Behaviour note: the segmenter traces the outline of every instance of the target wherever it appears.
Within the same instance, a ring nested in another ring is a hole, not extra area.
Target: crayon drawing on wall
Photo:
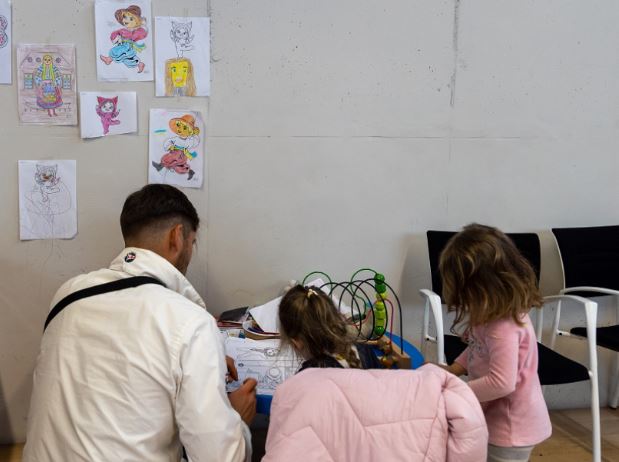
[[[11,53],[12,47],[12,35],[11,30],[12,26],[11,13],[11,6],[9,0],[0,0],[0,84],[12,84],[12,57]]]
[[[72,239],[77,233],[76,180],[76,160],[68,160],[38,161],[31,160],[20,160],[18,165],[19,177],[20,240],[41,239]]]
[[[151,17],[151,5],[150,0],[97,0],[95,4],[96,50],[97,76],[100,81],[152,81],[154,76],[153,67],[153,57]]]
[[[76,83],[75,72],[75,45],[18,44],[17,49],[18,81],[18,109],[21,122],[27,124],[77,125]]]
[[[206,17],[155,17],[156,74],[156,96],[208,96],[210,92],[210,19]]]
[[[151,109],[150,114],[148,183],[164,183],[182,187],[201,188],[203,182],[204,168],[204,126],[200,112],[158,109]]]
[[[80,92],[80,116],[81,138],[93,138],[114,135],[133,133],[137,131],[137,102],[136,92]]]

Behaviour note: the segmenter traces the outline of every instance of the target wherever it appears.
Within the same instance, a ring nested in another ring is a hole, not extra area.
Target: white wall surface
[[[118,218],[125,196],[146,183],[148,107],[183,107],[204,110],[207,122],[207,183],[202,191],[186,190],[205,221],[189,276],[214,313],[243,304],[258,304],[274,296],[287,281],[319,268],[342,280],[364,265],[384,272],[403,298],[405,337],[418,344],[422,306],[416,290],[429,285],[424,232],[428,229],[456,229],[472,220],[495,225],[509,231],[542,231],[543,254],[542,289],[549,294],[560,288],[559,260],[546,229],[555,226],[583,226],[619,223],[618,145],[619,109],[619,55],[608,51],[619,41],[619,3],[613,0],[582,1],[558,0],[501,1],[497,0],[313,0],[267,0],[153,1],[154,15],[212,15],[212,96],[208,99],[155,99],[153,83],[104,84],[96,82],[92,0],[14,1],[14,42],[77,42],[78,90],[137,90],[140,134],[83,142],[76,128],[20,126],[17,121],[16,86],[0,86],[1,198],[0,269],[0,441],[23,440],[34,364],[49,302],[56,288],[70,276],[106,265],[122,249]],[[77,159],[79,234],[73,241],[18,241],[17,159]],[[548,403],[556,408],[587,405],[587,383],[547,390]],[[583,343],[572,347],[561,342],[561,350],[584,360]],[[600,354],[603,401],[609,355]],[[599,316],[610,321],[611,308],[604,303]],[[575,314],[565,321],[576,324],[582,317]]]

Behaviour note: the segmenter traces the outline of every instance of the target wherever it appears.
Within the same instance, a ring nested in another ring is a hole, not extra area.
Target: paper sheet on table
[[[227,391],[233,391],[239,387],[246,378],[254,378],[257,382],[257,394],[273,395],[275,388],[285,380],[295,374],[303,361],[290,349],[281,349],[279,340],[257,340],[229,337],[224,342],[226,355],[232,357],[235,361],[239,380],[227,384]]]
[[[263,331],[272,333],[279,332],[278,311],[282,297],[278,297],[262,305],[250,309],[249,311],[253,318]]]

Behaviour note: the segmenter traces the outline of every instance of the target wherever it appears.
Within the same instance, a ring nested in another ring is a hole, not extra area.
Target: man
[[[152,277],[151,283],[90,296],[70,303],[49,322],[43,337],[35,372],[24,461],[167,461],[179,461],[183,444],[191,461],[243,461],[251,458],[250,434],[247,425],[255,415],[255,381],[249,380],[237,391],[227,396],[225,389],[226,365],[221,337],[213,317],[206,312],[203,300],[184,276],[191,259],[199,222],[196,210],[184,194],[172,186],[152,184],[130,195],[124,205],[120,220],[126,247],[108,268],[73,278],[60,288],[52,302],[52,308],[71,293],[74,297],[80,290],[119,280],[132,281]]]

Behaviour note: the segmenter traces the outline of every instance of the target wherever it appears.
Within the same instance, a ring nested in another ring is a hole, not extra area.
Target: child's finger
[[[235,365],[234,359],[228,356],[225,357],[228,372],[230,376],[234,381],[238,380],[238,372]]]

